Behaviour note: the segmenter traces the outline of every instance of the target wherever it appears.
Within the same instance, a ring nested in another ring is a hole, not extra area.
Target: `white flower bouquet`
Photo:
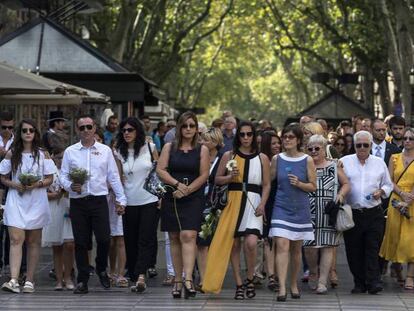
[[[211,210],[205,217],[204,222],[201,227],[201,231],[199,233],[199,237],[203,239],[206,239],[214,233],[216,229],[221,213],[221,210],[217,209],[215,210]]]
[[[230,172],[236,169],[237,169],[237,161],[233,159],[229,160],[226,164],[226,169]]]
[[[74,183],[82,185],[87,181],[89,177],[88,174],[87,170],[86,170],[82,168],[75,168],[70,171],[69,176],[70,180]]]
[[[41,179],[41,177],[35,174],[31,173],[21,173],[18,177],[19,182],[24,186],[30,186],[32,185]]]

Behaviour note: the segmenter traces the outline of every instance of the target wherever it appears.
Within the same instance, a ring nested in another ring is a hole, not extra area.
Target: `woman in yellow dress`
[[[386,229],[384,238],[380,252],[380,256],[389,261],[399,263],[408,263],[407,274],[404,289],[414,289],[414,245],[412,241],[414,234],[414,146],[414,128],[406,128],[404,135],[404,150],[402,153],[393,155],[390,161],[389,167],[391,178],[393,179],[394,187],[393,192],[390,198],[390,203],[388,207]],[[398,208],[394,208],[392,204],[394,199],[394,204],[400,202],[408,205],[407,211],[411,217],[409,218],[401,214]]]
[[[260,153],[257,145],[255,129],[252,123],[244,121],[239,125],[236,133],[233,150],[225,153],[220,162],[217,172],[215,182],[221,185],[228,184],[228,202],[222,213],[208,253],[206,270],[202,288],[203,292],[220,293],[230,258],[236,283],[236,290],[235,299],[253,298],[256,294],[253,282],[254,269],[256,261],[258,238],[263,234],[263,218],[265,206],[270,190],[270,175],[269,170],[270,164],[266,155]],[[243,285],[240,270],[240,255],[242,243],[240,238],[243,238],[244,250],[247,266],[247,278]],[[232,170],[226,170],[226,165],[232,158],[238,163]]]

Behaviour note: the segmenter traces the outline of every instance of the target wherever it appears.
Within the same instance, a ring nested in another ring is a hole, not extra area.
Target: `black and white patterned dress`
[[[334,226],[330,226],[328,222],[329,221],[329,217],[324,211],[326,204],[334,199],[335,191],[335,187],[338,187],[337,174],[337,164],[333,162],[324,168],[317,168],[316,172],[317,176],[317,191],[309,193],[311,212],[311,219],[314,231],[315,240],[304,240],[303,246],[316,247],[338,246],[339,242],[339,235]]]

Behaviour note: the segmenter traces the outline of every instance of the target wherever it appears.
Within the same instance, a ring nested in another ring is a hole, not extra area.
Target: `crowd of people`
[[[414,169],[414,129],[406,126],[404,118],[396,116],[373,120],[359,116],[341,122],[335,127],[324,120],[306,116],[279,131],[267,120],[240,120],[227,111],[207,127],[191,112],[185,112],[175,120],[159,122],[153,130],[150,117],[128,117],[120,122],[115,115],[109,116],[103,131],[90,115],[79,116],[75,123],[78,142],[69,146],[69,138],[65,133],[65,119],[60,111],[50,113],[49,128],[43,135],[35,122],[25,119],[15,125],[12,115],[6,112],[0,116],[0,177],[4,202],[3,226],[0,231],[0,269],[10,265],[10,279],[2,285],[3,291],[33,293],[35,289],[35,274],[41,247],[51,247],[53,251],[53,269],[49,273],[56,281],[54,290],[72,289],[75,294],[87,294],[89,277],[95,272],[103,287],[130,287],[131,291],[141,293],[147,289],[148,277],[157,276],[158,224],[165,234],[167,275],[163,284],[171,286],[172,298],[190,298],[199,293],[220,293],[230,262],[234,278],[236,300],[251,299],[256,296],[256,286],[267,278],[267,289],[277,293],[277,301],[301,298],[299,275],[303,270],[303,279],[316,294],[327,294],[329,288],[338,286],[340,281],[336,271],[337,248],[344,239],[347,260],[354,284],[351,293],[376,294],[383,290],[382,276],[391,264],[391,274],[408,290],[414,289],[414,248],[410,240],[413,233]],[[337,214],[344,204],[351,208],[354,227],[342,232],[335,225],[336,219],[328,209],[334,206]],[[167,192],[161,197],[146,190],[145,182],[154,167]],[[215,199],[219,194],[226,199],[221,207]],[[95,267],[91,257],[92,249],[96,249]],[[403,264],[407,264],[405,278]]]

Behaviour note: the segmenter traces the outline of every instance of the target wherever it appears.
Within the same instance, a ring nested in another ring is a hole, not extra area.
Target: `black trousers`
[[[154,243],[154,235],[156,238],[159,217],[158,202],[137,206],[127,206],[123,218],[123,224],[125,247],[126,248],[127,264],[128,273],[132,282],[135,282],[140,274],[145,274],[148,268],[150,268],[153,263],[153,257],[157,247]]]
[[[110,230],[108,205],[106,196],[88,196],[84,198],[74,199],[70,199],[70,215],[74,237],[75,247],[75,256],[78,273],[77,281],[87,283],[89,279],[89,271],[88,250],[90,243],[91,231],[95,234],[97,244],[96,269],[98,273],[105,271],[107,267],[107,261],[110,243]]]
[[[353,274],[355,286],[362,288],[368,288],[377,284],[380,280],[380,269],[378,259],[379,250],[383,237],[384,224],[383,211],[380,205],[373,208],[361,211],[353,210],[353,218],[355,223],[355,227],[345,232],[344,233],[344,238],[348,263],[352,274]]]

